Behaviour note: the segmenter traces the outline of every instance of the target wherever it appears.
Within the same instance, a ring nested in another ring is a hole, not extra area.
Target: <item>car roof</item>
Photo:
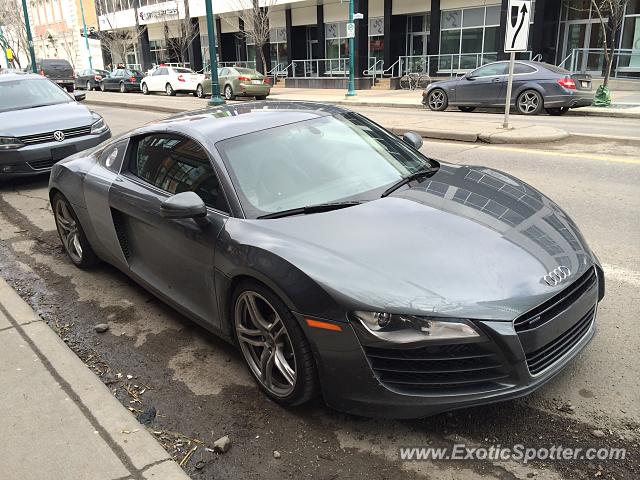
[[[168,130],[196,137],[204,143],[213,143],[233,137],[307,120],[349,112],[348,110],[337,106],[313,102],[299,101],[270,101],[259,101],[213,107],[182,113],[153,123],[132,132],[133,135],[155,131],[164,131]]]
[[[49,80],[45,77],[32,73],[21,73],[7,72],[0,75],[0,83],[6,81],[10,81],[30,79]]]

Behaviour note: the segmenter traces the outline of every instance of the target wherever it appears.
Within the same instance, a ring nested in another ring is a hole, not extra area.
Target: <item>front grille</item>
[[[536,328],[546,323],[568,308],[597,282],[597,277],[594,268],[590,268],[587,272],[554,297],[531,310],[514,321],[514,327],[517,332],[522,332]]]
[[[587,333],[594,319],[596,306],[594,306],[577,322],[569,329],[536,351],[532,352],[526,354],[526,360],[529,370],[532,375],[538,374],[558,360],[575,346]]]
[[[53,131],[51,132],[43,133],[19,137],[22,142],[27,145],[36,144],[54,141]],[[72,138],[86,135],[90,134],[91,130],[91,125],[81,127],[61,130],[64,134],[66,138]]]
[[[418,393],[441,392],[445,390],[465,391],[494,390],[502,387],[499,383],[508,377],[499,355],[488,348],[486,343],[469,343],[422,347],[411,349],[393,349],[373,347],[364,347],[365,353],[377,378],[387,386],[410,393]]]
[[[50,159],[44,159],[46,160],[41,160],[37,161],[27,162],[31,168],[35,169],[33,170],[49,169],[56,163],[54,160]]]

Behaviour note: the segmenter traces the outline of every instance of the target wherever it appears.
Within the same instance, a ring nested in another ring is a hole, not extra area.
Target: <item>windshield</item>
[[[231,175],[247,218],[255,218],[267,214],[300,207],[342,201],[362,201],[377,198],[389,186],[411,173],[437,165],[394,136],[358,114],[347,113],[290,124],[225,140],[216,144]]]
[[[239,74],[244,75],[261,75],[260,73],[255,70],[246,68],[241,68],[235,67],[235,69]]]
[[[24,78],[20,79],[0,82],[0,111],[16,110],[63,103],[67,103],[72,101],[71,97],[63,90],[52,82],[43,78]]]

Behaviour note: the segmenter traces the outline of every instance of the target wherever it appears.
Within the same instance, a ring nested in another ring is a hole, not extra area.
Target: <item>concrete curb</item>
[[[517,128],[507,132],[500,132],[492,128],[487,131],[459,131],[403,127],[403,126],[389,128],[394,134],[401,135],[408,131],[414,131],[426,139],[447,140],[473,143],[480,141],[495,144],[532,144],[553,142],[571,137],[568,132],[550,127],[525,126]],[[187,109],[154,105],[143,105],[135,103],[125,103],[109,101],[87,100],[84,104],[109,107],[133,109],[166,113],[181,113],[187,111]],[[521,132],[526,129],[531,131],[528,135]],[[330,103],[341,104],[344,102],[326,102]],[[343,103],[348,105],[349,101]]]
[[[46,429],[47,421],[53,424],[52,430],[35,439],[32,434],[19,440],[30,444],[21,449],[19,444],[10,452],[0,452],[0,459],[12,478],[47,477],[64,469],[64,478],[88,478],[91,472],[85,471],[89,462],[94,474],[92,478],[118,478],[188,480],[188,476],[154,438],[114,396],[111,392],[46,323],[41,320],[29,306],[4,280],[0,277],[0,332],[3,336],[3,364],[9,358],[12,368],[19,363],[24,371],[11,374],[10,369],[3,374],[5,395],[25,397],[22,406],[12,405],[13,413],[20,419],[19,429],[30,432]],[[23,450],[29,454],[30,447],[36,447],[48,437],[52,444],[40,445],[40,454],[24,462],[16,461],[13,454]],[[14,434],[14,429],[8,424],[0,429],[8,428],[3,437]],[[36,395],[43,388],[52,398]],[[38,384],[29,385],[30,379]]]

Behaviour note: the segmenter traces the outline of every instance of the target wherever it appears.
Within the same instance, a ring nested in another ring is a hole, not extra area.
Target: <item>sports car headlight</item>
[[[101,118],[91,125],[91,134],[99,134],[104,132],[108,130],[108,127],[105,122],[103,118]]]
[[[19,139],[15,137],[0,137],[0,150],[15,149],[23,147],[24,143]]]
[[[453,318],[404,315],[375,312],[356,311],[352,313],[368,331],[378,338],[391,341],[408,342],[431,340],[436,341],[442,340],[465,339],[480,337],[480,333],[473,326],[469,320]]]

